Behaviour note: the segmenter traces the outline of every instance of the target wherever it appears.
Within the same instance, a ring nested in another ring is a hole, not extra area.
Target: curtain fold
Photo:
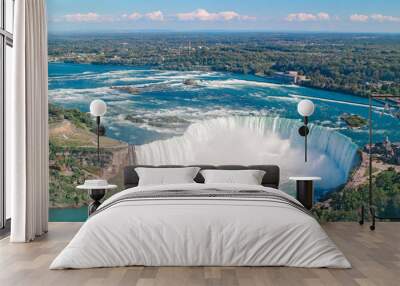
[[[48,186],[49,182],[48,169],[48,74],[47,47],[47,25],[45,5],[45,0],[21,0],[15,2],[15,32],[13,54],[14,58],[13,81],[13,93],[7,104],[6,125],[6,148],[7,152],[6,159],[8,170],[6,174],[6,186],[11,189],[11,231],[10,242],[26,242],[30,241],[46,232],[48,228]]]

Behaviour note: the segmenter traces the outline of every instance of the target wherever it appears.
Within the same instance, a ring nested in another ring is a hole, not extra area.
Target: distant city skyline
[[[384,0],[274,0],[229,0],[201,0],[195,1],[173,0],[149,0],[143,1],[121,0],[47,0],[49,28],[49,32],[88,31],[104,32],[111,31],[166,30],[173,31],[216,30],[237,31],[241,30],[264,31],[284,31],[343,32],[377,32],[400,33],[400,1]]]

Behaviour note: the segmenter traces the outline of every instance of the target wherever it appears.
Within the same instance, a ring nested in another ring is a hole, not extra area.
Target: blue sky
[[[47,0],[49,24],[50,31],[122,31],[149,30],[177,30],[181,31],[192,30],[254,30],[277,31],[322,31],[345,32],[395,32],[400,33],[400,0],[394,0],[233,0],[200,0],[196,1],[182,0]]]

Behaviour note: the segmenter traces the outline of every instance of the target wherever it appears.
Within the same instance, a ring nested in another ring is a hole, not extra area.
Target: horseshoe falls
[[[182,136],[178,136],[163,140],[155,141],[147,144],[136,146],[136,160],[138,164],[150,164],[154,165],[173,164],[185,165],[196,164],[213,164],[217,165],[230,164],[240,164],[244,165],[257,164],[275,164],[281,167],[281,184],[288,184],[288,176],[319,176],[324,179],[315,186],[321,190],[332,190],[346,183],[350,172],[357,161],[357,145],[353,143],[351,139],[331,129],[310,124],[310,134],[308,138],[308,163],[304,162],[304,138],[298,135],[298,128],[302,125],[301,121],[276,117],[233,116],[206,120],[190,125]]]

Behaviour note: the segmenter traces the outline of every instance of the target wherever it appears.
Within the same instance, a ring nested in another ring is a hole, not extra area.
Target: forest
[[[321,221],[355,221],[359,219],[359,215],[358,211],[363,203],[368,208],[368,184],[365,184],[357,188],[346,188],[340,191],[328,194],[324,201],[328,203],[318,203],[313,211]],[[373,202],[377,215],[383,218],[396,217],[400,217],[400,174],[394,168],[388,168],[388,169],[377,174],[373,179]]]
[[[314,33],[300,34],[294,33],[284,34],[255,32],[219,33],[155,33],[99,34],[65,34],[49,35],[49,60],[55,62],[65,62],[143,66],[173,70],[208,70],[271,76],[276,72],[296,71],[311,80],[300,83],[312,87],[349,93],[364,96],[372,93],[400,95],[400,34],[324,34]]]

